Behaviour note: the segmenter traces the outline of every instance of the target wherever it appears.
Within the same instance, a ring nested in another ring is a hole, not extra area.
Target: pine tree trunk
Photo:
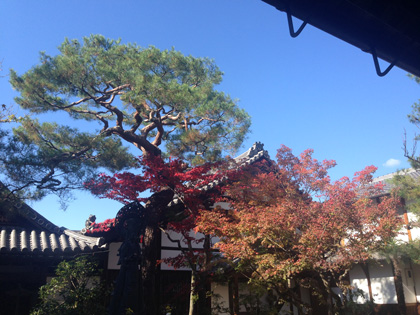
[[[403,284],[402,277],[402,273],[397,261],[394,257],[391,260],[393,269],[395,286],[397,297],[398,304],[400,315],[406,315],[407,313]]]

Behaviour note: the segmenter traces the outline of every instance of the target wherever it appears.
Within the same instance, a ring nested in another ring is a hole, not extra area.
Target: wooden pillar
[[[239,315],[239,293],[238,282],[238,278],[237,274],[235,274],[229,279],[228,283],[229,297],[229,305],[230,313],[233,315]]]

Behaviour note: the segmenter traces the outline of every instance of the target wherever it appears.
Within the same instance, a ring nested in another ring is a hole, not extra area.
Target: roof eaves
[[[14,254],[27,254],[52,255],[71,255],[82,252],[94,252],[106,250],[106,246],[103,246],[104,242],[103,238],[89,237],[73,231],[65,230],[62,234],[50,233],[46,231],[29,230],[18,227],[0,227],[0,254],[5,254],[9,253]]]

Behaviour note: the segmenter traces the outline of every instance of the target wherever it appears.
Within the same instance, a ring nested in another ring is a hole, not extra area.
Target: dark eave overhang
[[[318,1],[310,0],[262,0],[265,2],[284,12],[288,15],[288,22],[292,21],[291,16],[295,17],[340,39],[369,53],[374,57],[375,65],[378,75],[385,75],[394,65],[420,78],[420,0],[322,0]],[[380,69],[377,58],[387,61],[391,66],[385,69]],[[299,27],[289,23],[290,31],[292,36],[298,35]]]

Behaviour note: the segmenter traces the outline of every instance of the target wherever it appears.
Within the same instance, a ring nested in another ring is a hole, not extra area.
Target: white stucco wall
[[[406,303],[416,303],[417,299],[416,292],[419,289],[414,286],[419,283],[419,277],[418,273],[420,272],[419,266],[412,264],[405,264],[402,262],[400,262],[399,267],[400,268],[402,272],[402,276],[404,292],[405,299]]]
[[[366,277],[365,274],[360,266],[356,265],[349,273],[350,283],[354,288],[356,290],[362,290],[364,296],[358,296],[356,300],[357,303],[365,303],[365,301],[370,299],[369,294],[368,282]]]
[[[410,229],[410,232],[413,240],[418,239],[420,239],[420,227],[414,227]],[[419,217],[415,214],[409,211],[407,211],[407,215],[409,223],[410,222],[415,222],[419,221]]]
[[[417,296],[416,297],[416,301],[420,302],[420,286],[419,288],[420,282],[420,265],[414,265],[413,263],[412,268],[413,274],[414,284],[416,287],[416,292]]]
[[[170,250],[165,249],[161,250],[161,259],[172,258],[177,257],[182,252],[179,250]],[[172,266],[164,262],[163,261],[160,265],[161,270],[173,270],[188,271],[192,270],[190,268],[186,266],[184,267],[179,267],[176,269]]]
[[[119,249],[122,243],[123,242],[115,242],[109,244],[108,263],[108,269],[113,270],[119,270],[120,268],[121,267],[117,264],[119,259],[118,253],[118,249]]]
[[[405,209],[407,213],[408,222],[415,222],[419,221],[419,217],[415,214],[411,212],[410,211],[408,208],[413,202],[412,201],[408,201],[406,206]],[[420,228],[418,227],[414,227],[410,229],[410,233],[413,240],[416,239],[420,239]],[[408,241],[408,236],[407,234],[406,238],[402,238],[404,241]],[[404,226],[405,232],[406,230]]]
[[[181,233],[176,232],[172,231],[168,231],[166,232],[169,234],[169,238],[166,233],[162,232],[161,233],[161,246],[165,248],[178,248],[178,243],[170,240],[171,239],[176,241],[180,240],[180,245],[184,248],[188,247],[184,240],[184,239]],[[190,236],[195,238],[196,239],[200,239],[204,238],[204,234],[200,233],[197,233],[193,231],[190,231]],[[211,237],[211,239],[212,245],[219,241],[219,238],[215,237]],[[202,242],[197,244],[194,243],[193,246],[195,248],[200,248],[204,247]]]
[[[165,233],[161,231],[161,259],[169,258],[173,258],[179,255],[181,252],[178,248],[178,242],[174,242],[170,240],[179,240],[182,248],[188,248],[188,244],[184,240],[183,234],[172,231],[168,231],[169,236]],[[189,235],[198,240],[204,238],[204,234],[191,231]],[[161,270],[174,270],[174,268],[165,263],[161,263]],[[196,249],[203,249],[203,242],[194,243],[193,241],[192,247]],[[220,240],[216,237],[211,237],[211,246]],[[176,270],[191,270],[190,268],[186,267],[181,267]]]
[[[372,292],[373,298],[375,303],[380,304],[397,304],[397,298],[396,294],[394,278],[391,265],[384,262],[380,264],[369,264],[369,271],[370,275]]]
[[[212,295],[211,302],[212,300],[212,306],[213,312],[217,313],[216,312],[216,308],[218,309],[217,314],[220,315],[229,315],[229,289],[227,284],[225,283],[214,283],[214,281],[211,285]]]
[[[369,270],[373,299],[376,304],[397,304],[397,297],[395,287],[394,277],[391,265],[383,261],[380,263],[369,263]],[[358,297],[357,299],[357,303],[363,303],[369,299],[369,291],[367,279],[362,269],[358,264],[350,272],[350,284],[354,286],[357,289],[362,289],[366,298]],[[407,303],[415,303],[414,286],[412,285],[407,285],[407,279],[405,275],[403,275],[404,288],[406,300]],[[412,280],[411,284],[415,284]],[[402,268],[405,270],[403,265]]]

